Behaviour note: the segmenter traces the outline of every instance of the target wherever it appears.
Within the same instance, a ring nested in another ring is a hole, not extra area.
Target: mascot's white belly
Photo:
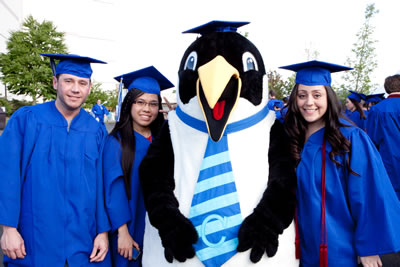
[[[228,143],[231,162],[239,198],[242,217],[244,218],[251,214],[259,202],[267,186],[269,168],[268,164],[269,136],[271,127],[275,120],[275,113],[270,111],[266,118],[254,126],[228,135]],[[174,192],[180,204],[180,210],[182,214],[188,217],[192,199],[208,138],[208,134],[199,131],[183,123],[177,116],[175,112],[170,112],[168,117],[175,160],[175,183],[176,187]],[[256,265],[250,261],[250,250],[242,253],[238,253],[222,266],[281,266],[285,267],[298,266],[299,262],[295,258],[295,230],[293,222],[279,238],[279,245],[277,253],[273,258],[267,258],[266,253]],[[150,223],[146,215],[146,222],[144,240],[143,266],[148,267],[173,266],[204,266],[197,257],[187,260],[183,264],[176,260],[171,264],[165,260],[164,252],[158,232]]]

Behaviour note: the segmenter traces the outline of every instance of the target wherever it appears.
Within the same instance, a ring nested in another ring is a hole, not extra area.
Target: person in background
[[[105,127],[104,118],[104,116],[109,114],[109,112],[106,107],[102,104],[100,99],[98,99],[96,104],[92,107],[92,111],[95,116],[96,120],[98,120],[101,125]]]
[[[288,102],[289,98],[288,97],[284,97],[282,100],[283,102],[283,106],[280,111],[280,119],[281,123],[284,123],[284,119],[286,115],[287,111]]]
[[[275,90],[271,89],[270,89],[268,93],[268,97],[271,101],[271,99],[276,99],[276,94]]]
[[[141,257],[134,259],[134,252],[142,251],[143,243],[145,216],[146,212],[141,188],[138,175],[138,168],[152,140],[156,136],[164,121],[161,111],[161,102],[160,91],[175,86],[153,66],[122,75],[114,78],[118,81],[122,80],[125,87],[129,90],[122,103],[120,118],[107,138],[103,155],[103,166],[105,185],[105,198],[107,211],[112,225],[112,230],[110,235],[111,243],[110,247],[113,265],[117,267],[136,266],[141,266]]]
[[[277,119],[282,122],[282,115],[280,111],[283,107],[283,101],[276,99],[270,99],[267,104],[269,110],[271,110],[275,112],[276,118]]]
[[[367,133],[375,144],[382,158],[388,174],[399,199],[400,199],[400,127],[399,129],[400,121],[400,75],[398,74],[387,77],[384,84],[385,90],[389,95],[385,100],[381,101],[370,109],[369,116],[367,120]]]
[[[361,129],[365,130],[365,128],[366,112],[363,110],[361,102],[363,97],[363,94],[353,91],[349,90],[350,93],[346,99],[346,109],[350,111],[345,113],[347,114],[347,115],[350,120],[357,126]]]
[[[106,63],[100,60],[74,55],[52,54],[41,54],[50,58],[53,74],[53,86],[57,93],[56,100],[28,107],[23,107],[16,111],[10,119],[0,139],[0,224],[3,228],[1,243],[5,266],[53,267],[58,266],[110,266],[109,256],[105,259],[108,249],[108,240],[107,233],[110,227],[105,209],[102,174],[100,161],[102,148],[106,134],[94,118],[85,111],[82,106],[90,92],[92,71],[90,63]],[[56,67],[54,60],[60,60]]]
[[[381,101],[385,99],[384,95],[386,94],[384,93],[377,93],[379,94],[375,94],[367,95],[365,101],[366,104],[369,112],[370,108],[371,110],[371,107],[377,104]]]
[[[337,96],[331,87],[331,73],[351,69],[347,67],[320,61],[312,61],[281,67],[297,72],[295,86],[291,93],[284,125],[289,136],[292,156],[297,163],[296,171],[297,175],[297,219],[300,238],[300,265],[304,267],[326,266],[337,266],[356,267],[359,261],[363,266],[383,266],[378,255],[400,250],[400,206],[380,156],[374,145],[365,132],[344,119]]]

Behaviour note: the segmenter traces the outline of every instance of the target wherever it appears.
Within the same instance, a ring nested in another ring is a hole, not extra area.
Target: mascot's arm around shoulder
[[[269,161],[269,175],[268,186],[263,195],[262,199],[254,210],[244,221],[239,231],[239,244],[237,250],[240,252],[251,249],[250,260],[255,263],[259,261],[265,252],[270,257],[274,256],[278,247],[278,235],[292,223],[294,217],[296,196],[295,195],[296,180],[295,167],[294,163],[291,159],[289,152],[289,142],[284,130],[283,124],[276,120],[271,129],[270,144],[268,155]]]
[[[143,191],[145,204],[151,224],[158,229],[164,250],[165,257],[168,262],[172,263],[174,258],[183,263],[187,258],[193,258],[195,254],[193,244],[197,242],[198,236],[193,224],[179,210],[179,204],[173,192],[175,187],[174,176],[174,161],[172,144],[170,136],[168,122],[163,125],[159,135],[150,146],[147,154],[143,160],[139,169],[141,186]]]

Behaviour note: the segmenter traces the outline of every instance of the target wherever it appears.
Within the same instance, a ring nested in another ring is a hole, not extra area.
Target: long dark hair
[[[119,121],[115,125],[113,129],[110,133],[110,135],[116,138],[120,142],[122,150],[121,164],[123,172],[124,177],[124,181],[126,193],[129,200],[131,199],[131,176],[132,168],[135,156],[135,136],[133,130],[133,119],[131,115],[131,108],[135,100],[139,97],[145,93],[137,89],[133,89],[129,90],[125,97],[121,106],[121,111]],[[150,128],[153,138],[157,135],[164,121],[163,115],[160,113],[158,113],[157,118],[150,124]],[[158,96],[159,106],[160,110],[162,108],[161,103],[161,98],[162,97]]]
[[[360,116],[360,118],[364,119],[365,121],[366,117],[366,116],[362,108],[361,103],[360,103],[354,99],[350,98],[348,98],[353,104],[358,112],[359,112]]]
[[[329,158],[338,166],[342,165],[335,159],[335,155],[343,155],[348,152],[349,156],[346,163],[348,169],[352,174],[357,175],[350,167],[351,150],[352,150],[350,141],[344,137],[340,130],[340,127],[346,127],[350,126],[341,122],[340,119],[348,120],[342,115],[340,104],[336,94],[330,86],[324,86],[327,93],[327,110],[323,117],[325,121],[325,128],[324,137],[332,145],[332,150],[329,154]],[[297,165],[301,159],[301,152],[305,143],[305,135],[307,128],[307,123],[300,113],[300,111],[296,100],[299,86],[297,83],[293,89],[289,98],[287,113],[285,117],[285,128],[286,132],[290,138],[290,148],[291,154]]]

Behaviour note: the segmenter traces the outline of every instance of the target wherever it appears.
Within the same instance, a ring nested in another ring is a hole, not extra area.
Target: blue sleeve
[[[111,228],[109,219],[107,215],[105,204],[104,189],[104,182],[102,169],[103,161],[100,155],[97,165],[98,180],[97,187],[97,194],[96,198],[97,200],[96,211],[97,233],[101,233],[109,231]],[[102,127],[99,128],[97,139],[100,149],[100,154],[101,156],[104,149],[105,139],[105,134]]]
[[[385,169],[380,155],[375,147],[366,133],[359,129],[357,129],[351,133],[352,152],[350,164],[351,169],[360,175],[359,177],[349,173],[348,184],[348,195],[351,212],[356,223],[355,236],[355,244],[358,255],[362,256],[383,254],[400,250],[400,205]]]
[[[29,162],[34,145],[37,126],[37,120],[31,115],[31,111],[24,107],[13,114],[0,138],[0,225],[5,225],[13,227],[17,227],[18,225],[21,205],[21,189],[25,170]]]
[[[99,114],[98,110],[97,105],[95,105],[92,107],[92,111],[95,115],[99,115]]]
[[[119,229],[117,228],[131,220],[128,198],[127,198],[123,176],[123,171],[121,165],[121,149],[120,144],[113,136],[107,136],[106,142],[103,154],[103,166],[105,190],[105,199],[108,216],[109,216],[113,230]]]

